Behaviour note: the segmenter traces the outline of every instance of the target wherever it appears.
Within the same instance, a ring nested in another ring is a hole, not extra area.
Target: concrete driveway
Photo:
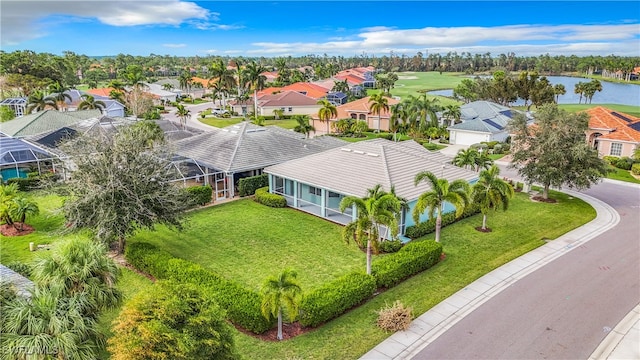
[[[457,154],[459,150],[469,148],[469,146],[467,145],[448,145],[448,146],[438,151],[441,153],[445,155],[449,156],[453,158]]]

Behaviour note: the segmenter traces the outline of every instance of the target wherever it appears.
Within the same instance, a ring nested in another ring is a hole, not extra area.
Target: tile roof
[[[516,113],[520,113],[519,111],[488,101],[476,101],[461,106],[461,118],[462,122],[448,128],[452,130],[461,130],[474,131],[488,133],[499,133],[505,131],[506,127]]]
[[[0,132],[13,137],[22,137],[31,135],[35,135],[55,130],[67,126],[73,125],[87,119],[98,118],[101,116],[101,111],[97,109],[92,110],[88,110],[61,112],[54,110],[47,110],[23,116],[0,124]]]
[[[362,83],[366,80],[362,77],[360,77],[353,74],[338,74],[333,77],[336,79],[342,81],[346,80],[347,82],[350,86],[363,84]]]
[[[279,176],[300,181],[313,186],[329,189],[334,192],[361,197],[366,195],[367,189],[373,188],[377,184],[381,184],[387,192],[394,185],[396,193],[410,201],[415,200],[422,193],[431,189],[425,182],[414,187],[415,174],[422,171],[430,171],[439,177],[451,180],[462,179],[469,181],[476,179],[478,175],[472,171],[450,165],[450,158],[438,152],[431,152],[413,140],[398,142],[381,139],[372,139],[347,145],[268,167],[263,171]]]
[[[335,79],[323,79],[325,80],[320,80],[311,82],[311,83],[321,87],[329,91],[335,86]]]
[[[606,129],[610,133],[605,133],[597,139],[605,139],[640,143],[640,118],[627,114],[619,112],[600,106],[584,111],[590,116],[589,124],[589,128],[593,130],[598,129]],[[628,121],[624,120],[623,118],[630,120]]]
[[[350,118],[352,113],[360,113],[371,114],[370,109],[371,104],[369,103],[370,97],[365,97],[336,107],[337,113],[337,117],[331,119],[341,119]],[[388,98],[388,105],[391,106],[399,103],[400,101],[393,98]],[[389,110],[384,112],[381,112],[380,117],[383,118],[388,118],[390,114]],[[319,119],[317,112],[316,114],[311,115],[311,118]]]
[[[206,79],[198,77],[191,77],[192,83],[200,83],[203,87],[204,88],[208,88],[209,84],[209,79]]]
[[[272,87],[266,88],[258,92],[258,96],[272,94],[275,92],[290,91],[295,91],[307,96],[313,98],[317,100],[325,97],[329,90],[319,85],[311,83],[303,82],[298,82],[282,87]]]
[[[267,106],[316,106],[318,101],[318,100],[312,98],[304,95],[298,92],[289,90],[290,91],[284,91],[276,94],[264,95],[259,98],[258,103],[260,107]]]
[[[89,89],[85,91],[87,93],[96,96],[94,95],[100,96],[109,97],[112,90],[116,90],[113,88],[97,88],[95,89]]]
[[[233,172],[239,172],[258,169],[322,151],[334,147],[340,146],[347,143],[338,139],[304,139],[304,135],[275,126],[260,127],[247,122],[243,122],[231,126],[206,132],[186,139],[175,142],[176,154],[182,156],[193,159],[207,166],[220,171]]]

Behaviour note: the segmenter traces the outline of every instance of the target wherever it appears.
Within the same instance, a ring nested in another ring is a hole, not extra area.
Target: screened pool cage
[[[171,158],[171,167],[170,171],[174,171],[177,175],[173,182],[182,182],[185,187],[201,185],[209,185],[212,187],[214,200],[220,200],[232,198],[235,190],[233,184],[233,174],[229,175],[223,171],[219,171],[211,168],[197,160],[177,155],[176,155]]]
[[[37,172],[41,174],[45,172],[56,172],[56,168],[55,161],[58,157],[43,149],[20,139],[13,138],[4,136],[0,136],[0,174],[2,182],[6,182],[9,178],[26,178],[28,173],[33,172]]]

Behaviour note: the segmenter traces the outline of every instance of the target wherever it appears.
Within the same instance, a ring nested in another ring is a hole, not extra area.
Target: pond
[[[634,84],[624,84],[601,81],[603,90],[593,95],[592,104],[618,104],[636,106],[640,106],[640,85]],[[547,78],[553,85],[560,84],[564,85],[567,94],[559,96],[558,103],[563,104],[577,104],[580,98],[579,94],[574,94],[575,85],[579,82],[589,82],[591,79],[577,77],[555,76],[548,76]],[[454,93],[452,89],[429,91],[428,94],[441,96],[452,97]],[[523,101],[519,100],[511,105],[517,106],[524,105]],[[584,103],[584,97],[581,102]]]

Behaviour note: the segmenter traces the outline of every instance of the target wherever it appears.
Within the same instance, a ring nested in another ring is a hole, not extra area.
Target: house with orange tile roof
[[[205,89],[209,87],[209,79],[206,79],[194,76],[194,77],[191,78],[191,80],[193,84],[197,83],[201,84],[204,89],[205,87]]]
[[[317,104],[317,100],[292,90],[263,94],[258,97],[258,115],[265,116],[270,116],[274,115],[274,110],[282,110],[284,115],[310,115],[318,112],[321,106]],[[233,100],[230,103],[234,112],[245,115],[253,110],[253,98],[241,102]]]
[[[640,148],[640,118],[627,114],[619,112],[600,106],[585,111],[589,116],[589,127],[586,136],[588,143],[596,149],[597,149],[600,156],[632,156],[635,150]]]
[[[94,96],[110,97],[110,95],[111,91],[116,90],[113,88],[96,88],[92,89],[89,89],[85,91],[85,92]]]
[[[261,73],[261,75],[265,76],[266,80],[265,81],[266,84],[275,82],[278,77],[278,72],[276,71],[268,71],[266,72]]]
[[[389,130],[390,111],[384,111],[380,113],[380,115],[372,113],[370,109],[371,105],[370,101],[370,97],[366,97],[336,107],[337,112],[337,116],[330,119],[328,124],[324,124],[325,122],[321,121],[317,113],[311,115],[312,125],[316,130],[316,135],[318,135],[330,133],[334,123],[341,119],[352,119],[366,121],[369,128],[378,130],[387,131]],[[400,101],[393,98],[388,98],[388,106],[397,105]]]
[[[263,95],[269,94],[273,94],[277,92],[288,91],[295,91],[300,93],[304,95],[318,100],[326,97],[328,90],[322,86],[311,83],[305,82],[297,82],[280,88],[276,87],[270,87],[262,90],[258,92],[258,96]]]

